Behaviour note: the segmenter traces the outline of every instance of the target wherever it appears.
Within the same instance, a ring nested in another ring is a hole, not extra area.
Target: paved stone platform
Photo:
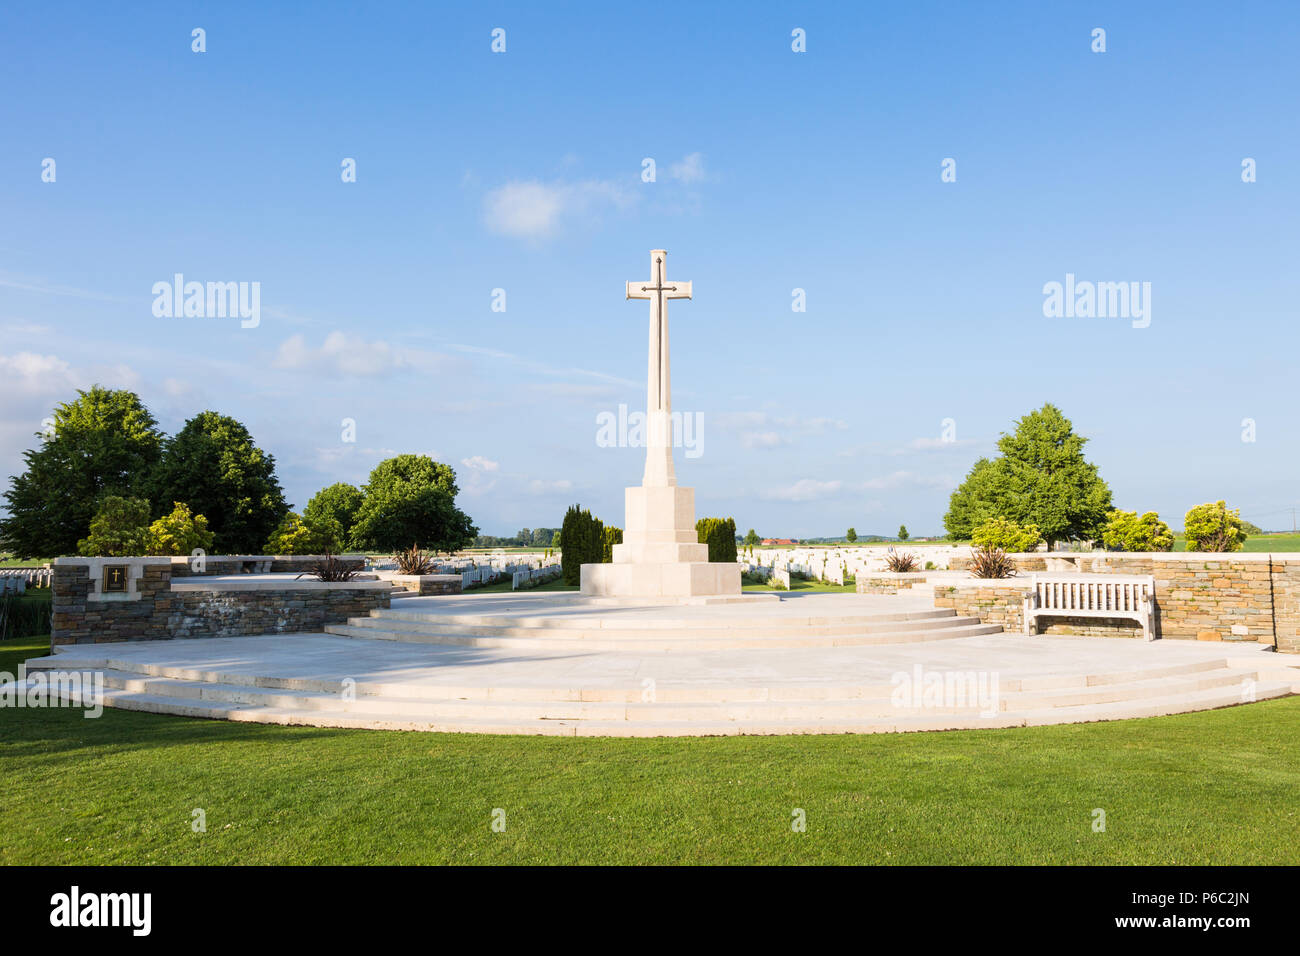
[[[743,606],[617,608],[536,595],[467,595],[403,600],[416,639],[308,634],[76,646],[28,665],[32,668],[89,669],[103,673],[107,706],[191,716],[313,726],[498,733],[632,736],[870,732],[1005,727],[1151,716],[1233,705],[1300,691],[1300,659],[1248,647],[1181,641],[1142,642],[1123,638],[1032,637],[951,626],[951,612],[937,614],[920,596],[808,595],[786,600],[756,616]],[[531,632],[523,638],[458,636],[450,631],[473,627]],[[722,632],[730,643],[712,649],[693,646],[692,635]],[[772,637],[745,637],[755,627],[772,632]],[[877,643],[832,643],[875,636]],[[431,637],[417,629],[441,625]]]

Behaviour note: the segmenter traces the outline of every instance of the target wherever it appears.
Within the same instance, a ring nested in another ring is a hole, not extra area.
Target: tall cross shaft
[[[672,485],[676,483],[672,458],[671,395],[667,299],[690,299],[692,295],[692,282],[668,282],[666,278],[666,250],[651,250],[651,280],[626,283],[626,299],[649,299],[650,305],[647,393],[647,459],[643,485]]]

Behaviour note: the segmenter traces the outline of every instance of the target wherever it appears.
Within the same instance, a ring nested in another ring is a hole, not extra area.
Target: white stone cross
[[[672,457],[671,399],[668,325],[666,304],[668,299],[692,299],[692,283],[677,281],[669,284],[666,278],[666,250],[651,250],[651,279],[647,282],[626,282],[626,299],[650,299],[647,395],[647,459],[643,485],[672,485],[676,483]]]

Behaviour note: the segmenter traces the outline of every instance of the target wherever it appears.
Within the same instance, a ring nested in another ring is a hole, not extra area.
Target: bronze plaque
[[[123,593],[127,592],[128,576],[128,565],[104,565],[103,570],[102,593]]]

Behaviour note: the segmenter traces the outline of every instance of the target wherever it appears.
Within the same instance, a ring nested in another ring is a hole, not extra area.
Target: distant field
[[[1243,551],[1252,553],[1289,552],[1300,552],[1300,533],[1275,533],[1248,537],[1244,544]],[[1182,535],[1175,535],[1174,551],[1186,551],[1186,541]]]

